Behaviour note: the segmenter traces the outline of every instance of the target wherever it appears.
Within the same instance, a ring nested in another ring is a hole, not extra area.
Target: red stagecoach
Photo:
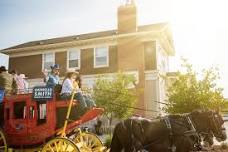
[[[75,129],[81,124],[93,119],[102,113],[104,109],[98,108],[92,108],[85,113],[79,117],[78,113],[80,109],[77,103],[73,101],[73,96],[72,99],[67,101],[58,99],[57,95],[55,93],[51,98],[44,100],[38,100],[38,98],[34,99],[34,94],[29,93],[27,94],[13,95],[8,97],[4,97],[4,98],[1,104],[1,119],[0,142],[0,151],[7,151],[7,147],[21,147],[45,145],[44,146],[42,151],[55,151],[61,149],[63,149],[59,151],[73,151],[77,152],[88,151],[103,151],[100,149],[104,149],[101,142],[97,136],[91,133],[87,132],[83,132],[79,129]],[[69,137],[71,134],[71,140]]]

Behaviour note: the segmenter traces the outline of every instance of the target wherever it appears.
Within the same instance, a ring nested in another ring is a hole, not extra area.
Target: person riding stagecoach
[[[8,72],[8,71],[5,66],[1,66],[0,69],[0,89],[4,90],[6,96],[8,96],[12,94],[16,94],[17,90],[17,86],[16,81],[15,81],[13,76],[9,73]]]
[[[102,114],[105,109],[94,107],[95,105],[88,103],[93,107],[88,107],[85,98],[80,89],[76,80],[78,80],[79,74],[75,72],[68,72],[64,80],[61,93],[69,93],[68,96],[62,96],[58,99],[55,95],[59,92],[54,92],[54,87],[60,82],[52,80],[58,77],[59,68],[53,65],[53,71],[48,77],[47,86],[35,86],[32,93],[20,94],[12,95],[12,85],[14,80],[13,76],[9,74],[5,68],[0,68],[0,84],[2,83],[7,95],[5,96],[0,96],[3,100],[0,103],[0,112],[2,113],[0,119],[0,151],[8,151],[8,147],[13,148],[18,147],[23,148],[27,147],[42,146],[41,152],[60,151],[65,148],[65,151],[72,151],[76,152],[85,151],[102,151],[105,147],[103,146],[101,141],[95,134],[81,130],[80,126]],[[82,101],[88,108],[82,109]],[[80,114],[80,109],[85,110]],[[69,139],[70,136],[74,138]]]
[[[60,69],[60,66],[57,64],[53,64],[55,65],[50,66],[51,70],[51,72],[48,72],[47,69],[44,69],[43,73],[44,75],[44,82],[46,82],[46,86],[53,87],[54,87],[58,84],[60,84],[60,80],[59,76],[60,72],[59,73]]]

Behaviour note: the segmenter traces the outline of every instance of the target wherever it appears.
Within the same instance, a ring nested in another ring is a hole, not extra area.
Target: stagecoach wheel
[[[73,140],[79,148],[80,150],[80,152],[100,152],[104,151],[104,149],[103,145],[101,141],[95,134],[87,132],[82,132],[82,133],[75,137]]]
[[[4,134],[2,130],[0,130],[0,152],[7,152],[7,145],[6,140]]]
[[[64,138],[56,138],[51,140],[45,144],[42,150],[42,152],[81,152],[78,148],[76,144],[72,141],[70,139]]]

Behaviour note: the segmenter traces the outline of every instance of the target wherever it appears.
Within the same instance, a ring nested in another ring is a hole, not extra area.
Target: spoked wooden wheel
[[[7,152],[7,145],[6,140],[4,134],[2,130],[0,130],[0,152]]]
[[[73,139],[73,140],[79,148],[80,150],[80,152],[100,152],[104,151],[105,148],[104,148],[102,143],[100,139],[94,134],[92,133],[84,132],[80,134]]]
[[[74,142],[73,143],[70,139],[64,138],[56,138],[51,140],[45,144],[42,150],[42,152],[80,152],[80,151],[77,146],[76,146]]]

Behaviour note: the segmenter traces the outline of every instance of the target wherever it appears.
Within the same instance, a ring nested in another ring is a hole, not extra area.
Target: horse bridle
[[[220,138],[218,137],[222,138],[223,134],[222,133],[223,128],[225,131],[225,128],[223,127],[218,126],[221,125],[225,122],[221,119],[220,118],[219,114],[215,114],[213,111],[209,116],[210,124],[212,128],[211,129],[212,133],[213,131],[214,136]]]

